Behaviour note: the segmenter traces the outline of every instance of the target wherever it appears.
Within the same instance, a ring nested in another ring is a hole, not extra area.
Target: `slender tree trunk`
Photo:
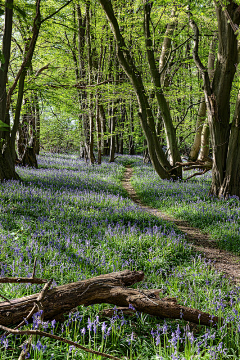
[[[101,162],[101,141],[102,143],[101,135],[102,131],[101,127],[101,123],[99,113],[99,106],[98,101],[97,99],[96,108],[96,122],[97,136],[97,140],[98,156],[98,163],[100,166]]]
[[[201,97],[201,102],[199,108],[197,119],[196,132],[193,145],[190,152],[189,159],[194,162],[197,158],[201,160],[206,156],[208,156],[209,148],[209,127],[204,125],[207,110],[205,100],[205,96]],[[217,39],[216,35],[214,35],[210,45],[209,53],[208,58],[208,69],[209,81],[212,82],[214,75],[215,54]],[[199,153],[199,158],[198,156]]]
[[[135,155],[134,138],[133,133],[134,135],[134,125],[133,106],[133,101],[131,100],[130,106],[129,123],[129,128],[130,132],[129,139],[129,155]]]
[[[152,48],[152,43],[149,24],[152,5],[152,2],[145,0],[144,11],[144,29],[147,52],[148,61],[150,69],[152,79],[155,89],[156,96],[163,120],[165,129],[167,142],[167,146],[169,150],[170,159],[170,163],[172,166],[177,162],[181,162],[181,158],[179,150],[177,144],[176,133],[173,124],[169,107],[161,87],[160,74],[156,66],[156,63],[154,57],[154,52]],[[182,169],[178,168],[175,173],[177,177],[182,178]]]
[[[166,72],[167,69],[165,67],[168,61],[168,58],[170,54],[172,42],[172,39],[173,33],[177,23],[176,11],[174,8],[171,13],[170,21],[167,26],[165,33],[163,42],[161,50],[161,54],[159,60],[159,73],[161,74],[160,78],[162,87],[168,87],[169,85],[169,79],[165,76],[167,71]],[[166,82],[165,84],[165,80],[166,78]]]
[[[198,156],[198,160],[202,161],[208,157],[209,153],[209,146],[210,134],[208,122],[205,122],[202,129],[201,136],[201,144],[200,151]]]
[[[201,145],[201,136],[203,128],[203,125],[205,121],[206,117],[206,105],[204,95],[202,98],[201,96],[201,101],[198,112],[197,119],[196,128],[196,132],[193,145],[192,146],[189,157],[190,162],[191,161],[196,161],[198,157],[199,152]]]
[[[115,158],[115,138],[114,131],[115,133],[116,115],[117,111],[116,107],[116,103],[115,105],[113,101],[112,103],[112,108],[110,122],[110,154],[109,163],[114,162]]]
[[[139,105],[139,114],[141,125],[146,137],[150,155],[153,165],[158,175],[162,178],[169,178],[171,177],[168,171],[171,167],[161,147],[157,138],[155,127],[154,119],[151,107],[149,103],[143,83],[141,74],[136,67],[133,59],[119,30],[119,26],[113,11],[111,2],[106,0],[99,0],[108,18],[116,40],[117,48],[117,54],[119,62],[126,73],[133,86]]]
[[[34,150],[36,155],[39,155],[40,149],[40,114],[39,103],[39,99],[37,93],[35,92],[33,96],[34,96],[34,100],[35,120],[35,135]]]
[[[108,142],[106,138],[107,129],[106,128],[106,118],[104,109],[102,104],[99,104],[99,113],[101,122],[102,134],[103,143],[102,141],[103,153],[104,157],[105,156],[109,155],[109,149]]]
[[[119,153],[122,154],[124,153],[123,144],[123,134],[125,122],[126,116],[126,107],[125,102],[126,101],[122,100],[121,109],[121,115],[120,130],[121,128],[120,132],[119,147]]]
[[[143,147],[144,145],[143,158],[143,163],[147,164],[151,162],[149,154],[147,144],[147,142],[144,138]]]

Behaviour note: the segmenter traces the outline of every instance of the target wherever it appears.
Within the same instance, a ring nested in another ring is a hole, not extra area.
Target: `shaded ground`
[[[206,259],[211,260],[217,270],[222,272],[232,279],[235,283],[240,284],[240,257],[236,256],[229,252],[222,250],[218,248],[215,241],[210,239],[209,235],[202,232],[198,229],[193,227],[185,221],[177,219],[169,215],[151,207],[143,204],[140,200],[132,186],[130,180],[134,169],[127,165],[123,181],[123,187],[127,190],[129,195],[131,199],[147,212],[162,219],[173,223],[185,234],[187,239],[192,245],[194,249],[203,253],[204,253]]]

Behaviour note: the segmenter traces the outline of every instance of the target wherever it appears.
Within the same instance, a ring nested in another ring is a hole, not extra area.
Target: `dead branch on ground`
[[[143,280],[145,274],[141,271],[132,271],[126,270],[124,271],[111,273],[102,275],[89,279],[59,286],[48,290],[44,297],[39,293],[17,299],[12,299],[10,305],[7,301],[0,303],[0,324],[5,326],[22,322],[22,319],[27,317],[32,310],[35,304],[41,302],[42,309],[44,309],[44,318],[47,320],[57,319],[60,315],[68,313],[72,309],[80,305],[85,305],[85,306],[102,303],[106,303],[118,306],[125,307],[132,305],[137,311],[163,318],[179,319],[183,319],[197,324],[209,326],[220,323],[221,319],[199,310],[183,306],[177,303],[176,299],[162,298],[159,297],[160,290],[152,290],[142,291],[126,287]]]

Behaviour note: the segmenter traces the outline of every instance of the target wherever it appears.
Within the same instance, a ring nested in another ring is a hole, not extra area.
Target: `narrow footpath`
[[[203,253],[206,259],[210,260],[216,269],[226,274],[235,284],[240,285],[240,257],[233,254],[227,251],[218,248],[215,241],[211,240],[209,235],[202,232],[198,229],[193,227],[185,221],[177,219],[169,215],[149,206],[143,204],[137,195],[131,184],[131,180],[133,169],[127,165],[123,181],[123,186],[127,191],[131,199],[140,207],[147,212],[166,221],[174,223],[186,236],[187,240],[191,243],[193,248],[197,251]]]

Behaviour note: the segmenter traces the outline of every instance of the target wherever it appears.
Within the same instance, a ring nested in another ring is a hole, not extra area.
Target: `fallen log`
[[[211,326],[220,323],[221,319],[199,310],[183,306],[178,304],[175,298],[159,298],[160,290],[152,290],[142,291],[126,287],[143,280],[145,274],[141,271],[132,271],[126,270],[124,271],[107,274],[69,284],[58,286],[52,289],[48,290],[41,302],[44,312],[44,320],[49,320],[56,319],[63,314],[68,313],[72,309],[80,305],[86,306],[96,304],[105,303],[123,307],[133,306],[137,311],[163,318],[180,319],[202,325]],[[19,323],[28,315],[37,301],[41,293],[37,293],[29,296],[11,300],[10,303],[6,301],[0,303],[0,324],[6,326]]]

